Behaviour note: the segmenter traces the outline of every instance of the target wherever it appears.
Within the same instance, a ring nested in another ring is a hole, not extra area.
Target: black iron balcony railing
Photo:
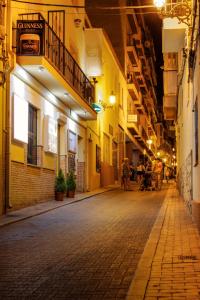
[[[52,29],[40,13],[31,13],[29,14],[20,14],[21,20],[43,20],[45,24],[44,37],[43,48],[42,46],[43,52],[39,54],[45,56],[50,62],[64,78],[74,89],[90,106],[94,101],[94,96],[95,94],[94,87],[81,69],[78,64],[68,51],[63,43],[57,35]],[[18,50],[16,55],[25,55]]]

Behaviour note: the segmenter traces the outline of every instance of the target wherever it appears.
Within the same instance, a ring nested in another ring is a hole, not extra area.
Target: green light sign
[[[100,113],[102,110],[102,106],[100,104],[96,103],[92,103],[92,108],[98,113]]]

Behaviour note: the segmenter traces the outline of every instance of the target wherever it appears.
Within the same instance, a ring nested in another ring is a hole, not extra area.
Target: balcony
[[[139,115],[138,117],[137,113],[134,113],[130,111],[128,111],[127,114],[127,127],[131,133],[134,137],[139,135]]]
[[[164,70],[167,71],[174,71],[178,70],[178,54],[176,53],[165,53],[163,54],[164,62]]]
[[[128,57],[128,58],[130,62],[133,67],[133,70],[136,72],[141,72],[142,67],[141,62],[138,56],[136,47],[135,43],[135,39],[133,38],[133,34],[129,34],[127,37],[127,44],[126,49]]]
[[[165,53],[170,53],[177,52],[181,49],[185,47],[185,33],[188,27],[185,23],[179,21],[178,18],[174,17],[175,18],[165,18],[163,19],[162,38],[162,52]]]
[[[164,118],[167,120],[174,120],[176,119],[177,105],[177,71],[164,71],[164,93],[163,104]]]
[[[92,119],[96,119],[96,112],[92,109],[92,104],[94,101],[94,87],[81,69],[79,65],[71,55],[62,42],[46,21],[44,19],[40,13],[34,13],[32,14],[23,14],[19,16],[23,19],[17,21],[17,63],[21,66],[33,77],[70,108],[81,118],[87,120]],[[26,28],[30,28],[30,26],[33,26],[37,34],[32,33]],[[40,32],[36,26],[43,29]]]
[[[164,116],[165,120],[176,120],[177,108],[177,96],[175,95],[167,95],[169,96],[164,96],[163,101],[163,108]]]
[[[129,93],[131,96],[131,97],[135,104],[141,104],[141,98],[142,98],[139,85],[135,77],[135,76],[134,72],[130,72],[132,71],[128,72],[127,77],[127,84],[129,92]]]

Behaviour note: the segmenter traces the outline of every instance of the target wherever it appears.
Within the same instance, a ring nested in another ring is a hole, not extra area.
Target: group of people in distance
[[[136,168],[133,168],[132,164],[129,164],[129,160],[128,158],[124,158],[122,162],[121,171],[122,172],[121,177],[121,188],[122,188],[126,191],[129,189],[131,176],[133,181],[135,178],[139,186],[139,190],[149,190],[147,189],[156,190],[160,190],[161,188],[161,184],[163,176],[163,171],[165,172],[164,176],[168,183],[168,181],[170,173],[168,168],[165,165],[165,169],[163,169],[163,165],[162,160],[158,158],[152,162],[149,160],[144,163],[141,161],[139,161]]]

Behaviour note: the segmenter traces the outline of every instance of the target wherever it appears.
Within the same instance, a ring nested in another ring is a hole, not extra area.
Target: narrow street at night
[[[200,300],[200,98],[200,0],[0,0],[0,300],[115,300]]]
[[[0,299],[125,299],[139,260],[166,194],[166,188],[159,192],[153,192],[123,191],[119,189],[108,192],[71,204],[62,207],[17,223],[2,227],[0,231]]]

